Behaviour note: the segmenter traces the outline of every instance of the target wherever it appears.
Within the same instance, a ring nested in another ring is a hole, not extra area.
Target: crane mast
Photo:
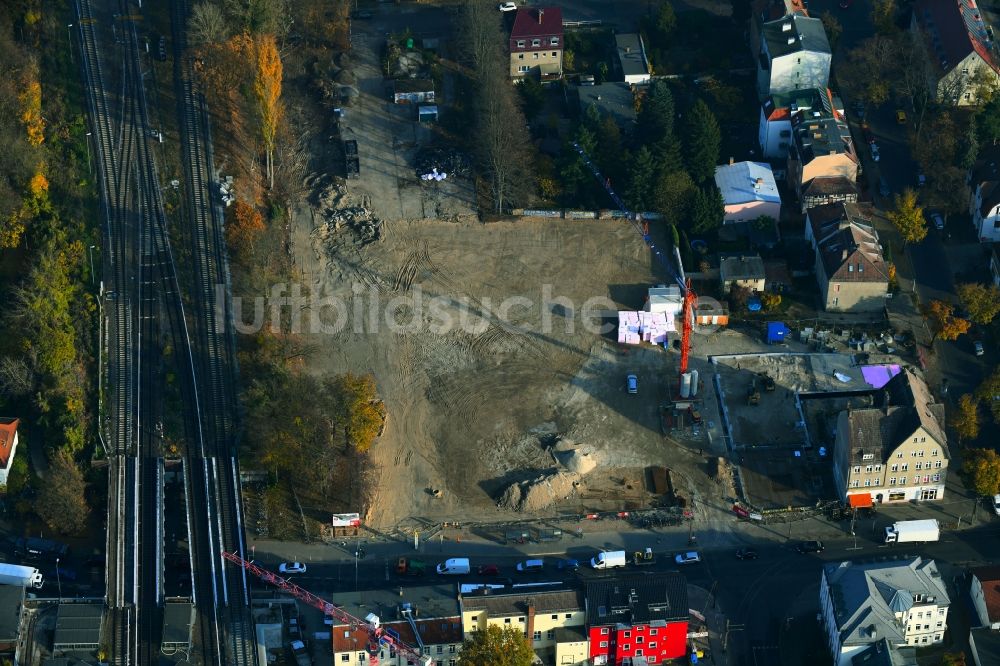
[[[390,629],[382,627],[378,616],[371,613],[363,619],[353,616],[340,607],[327,601],[272,572],[244,559],[237,554],[222,551],[222,557],[251,573],[267,583],[320,610],[325,614],[345,624],[352,630],[361,630],[367,632],[368,640],[366,648],[371,666],[378,666],[380,648],[385,645],[407,659],[421,666],[431,666],[433,660],[402,640],[397,633]]]

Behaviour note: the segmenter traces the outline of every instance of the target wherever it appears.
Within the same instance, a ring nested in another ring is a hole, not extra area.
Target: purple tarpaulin
[[[887,384],[890,379],[901,372],[900,365],[877,365],[861,366],[862,374],[865,381],[876,389],[881,388]]]

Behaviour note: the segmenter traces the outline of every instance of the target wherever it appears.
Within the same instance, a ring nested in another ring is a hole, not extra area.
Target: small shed
[[[430,80],[422,79],[399,79],[394,81],[394,103],[399,104],[421,104],[428,103],[433,104],[435,101],[434,83]]]
[[[758,254],[735,254],[722,256],[720,260],[720,281],[723,292],[728,293],[734,285],[744,287],[754,292],[759,292],[764,290],[766,282],[766,277],[763,260]]]
[[[768,322],[766,332],[766,344],[776,344],[784,342],[791,332],[789,328],[782,322]]]
[[[420,105],[418,108],[418,121],[423,122],[438,121],[438,105]]]

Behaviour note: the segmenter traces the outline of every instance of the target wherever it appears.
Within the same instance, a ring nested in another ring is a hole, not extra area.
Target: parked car
[[[498,565],[494,564],[488,564],[484,565],[480,565],[477,569],[477,573],[482,576],[495,576],[499,575],[499,569]]]
[[[1000,494],[998,494],[993,496],[993,508],[996,515],[1000,516]]]
[[[936,230],[942,230],[946,227],[942,216],[938,213],[931,213],[931,219],[934,226]]]
[[[678,565],[688,564],[701,562],[701,558],[699,553],[695,551],[689,551],[683,553],[677,554],[674,559]]]
[[[538,572],[544,570],[544,561],[540,559],[531,559],[517,563],[516,570],[521,573]]]
[[[306,573],[307,569],[305,563],[295,562],[290,563],[282,563],[279,567],[279,572],[285,574],[295,574]]]
[[[758,559],[758,553],[754,549],[748,548],[741,548],[736,551],[736,555],[737,559],[744,560],[754,560]]]
[[[907,116],[904,110],[896,110],[895,115],[896,122],[899,124],[904,125],[907,123]]]
[[[974,341],[974,350],[976,356],[983,356],[985,352],[984,349],[984,345],[982,341]]]
[[[580,566],[579,560],[568,558],[558,559],[556,565],[558,570],[567,571],[577,571]]]
[[[498,5],[498,10],[501,12],[508,12],[517,10],[517,4],[514,2],[503,2]]]
[[[627,390],[629,394],[637,394],[638,390],[637,385],[637,376],[633,374],[629,374],[627,377]]]
[[[880,155],[878,147],[876,143],[872,142],[869,145],[872,160],[877,163],[880,161]]]
[[[804,554],[822,552],[825,548],[822,542],[817,540],[810,540],[806,541],[803,541],[797,544],[795,548],[797,552]]]

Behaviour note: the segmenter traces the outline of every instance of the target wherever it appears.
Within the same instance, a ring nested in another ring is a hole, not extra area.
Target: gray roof
[[[385,622],[404,618],[399,612],[401,604],[410,603],[417,609],[419,618],[441,618],[454,617],[460,613],[454,584],[449,582],[435,585],[403,588],[403,594],[399,595],[399,588],[368,590],[357,592],[347,592],[330,595],[327,599],[332,603],[341,605],[345,611],[357,617],[364,617],[369,613],[375,613]]]
[[[100,644],[100,638],[103,613],[103,604],[70,604],[62,603],[58,607],[53,643],[53,650],[66,650],[81,649],[87,646],[95,648]]]
[[[602,115],[610,115],[618,124],[623,125],[636,120],[634,96],[629,84],[622,82],[608,82],[593,86],[580,86],[576,88],[579,96],[581,113],[585,111],[593,104]]]
[[[166,645],[190,645],[192,638],[192,627],[194,623],[194,608],[192,603],[186,602],[167,602],[164,608],[164,614],[162,643]]]
[[[883,638],[853,657],[851,661],[852,666],[917,666],[916,653],[916,648],[904,646],[898,647]]]
[[[793,142],[790,147],[793,157],[797,156],[803,165],[807,164],[817,157],[833,154],[848,153],[857,161],[850,131],[846,123],[835,117],[815,118],[808,115],[797,114],[793,119]]]
[[[945,417],[943,404],[934,403],[926,384],[909,369],[904,368],[900,373],[892,378],[882,389],[875,393],[875,407],[848,411],[850,458],[854,465],[862,462],[866,453],[874,454],[882,463],[887,462],[891,452],[921,427],[942,447],[942,453],[946,460],[949,456],[946,436],[942,426]]]
[[[625,76],[649,74],[645,59],[641,36],[637,33],[622,33],[614,35],[620,63]]]
[[[905,642],[905,623],[896,617],[896,613],[904,613],[916,604],[931,603],[941,606],[951,605],[944,583],[934,561],[915,558],[873,563],[835,562],[824,565],[824,573],[834,608],[834,613],[840,632],[841,643],[845,646],[872,644],[883,638],[897,644]],[[915,595],[922,595],[921,599],[930,601],[915,601]]]
[[[725,204],[730,205],[759,202],[781,203],[773,173],[770,164],[746,161],[722,165],[716,167],[714,179],[721,193]]]
[[[0,589],[0,643],[16,641],[18,634],[20,610],[25,596],[25,588],[20,586],[1,584]]]
[[[556,612],[576,612],[585,610],[583,594],[578,590],[533,590],[529,592],[520,591],[513,593],[493,593],[485,595],[463,596],[461,600],[462,611],[486,610],[491,617],[526,615],[528,606],[533,604],[536,614]]]
[[[792,53],[806,51],[827,54],[831,52],[825,29],[821,19],[804,16],[800,14],[795,14],[763,25],[763,38],[766,43],[768,52],[772,59]]]
[[[970,642],[979,658],[978,663],[983,665],[996,664],[1000,664],[1000,632],[986,628],[973,628],[970,632]]]
[[[725,256],[720,259],[720,277],[723,282],[730,280],[755,280],[765,278],[765,271],[763,261],[760,255],[743,255]]]

